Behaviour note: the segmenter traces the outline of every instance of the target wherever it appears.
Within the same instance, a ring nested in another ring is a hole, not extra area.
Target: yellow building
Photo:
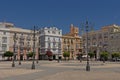
[[[112,45],[110,45],[110,38],[111,40],[110,36],[112,32],[113,33],[119,31],[120,27],[118,25],[112,24],[114,25],[103,26],[100,30],[92,31],[88,32],[88,52],[94,52],[95,54],[95,58],[98,59],[100,58],[100,53],[101,51],[105,51],[110,52],[110,47],[112,47]],[[82,35],[83,49],[83,53],[86,54],[87,54],[86,51],[86,34],[84,34]]]
[[[67,34],[62,35],[62,50],[63,54],[65,51],[69,51],[70,53],[70,59],[75,59],[76,57],[76,53],[77,55],[80,51],[81,53],[81,45],[82,47],[81,37],[79,35],[79,28],[74,26],[73,25],[72,23],[70,26],[70,32]]]

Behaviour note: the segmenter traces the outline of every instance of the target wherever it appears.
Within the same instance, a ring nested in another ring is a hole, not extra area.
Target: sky
[[[63,33],[67,33],[69,32],[70,24],[74,24],[74,25],[79,27],[80,28],[82,27],[82,23],[83,24],[88,20],[95,30],[99,29],[103,26],[114,24],[120,25],[120,0],[0,0],[0,22],[4,22],[2,21],[13,23],[17,26],[22,28],[31,29],[34,27],[32,26],[38,26],[39,28],[47,26],[46,27],[54,26],[59,28],[63,30]]]

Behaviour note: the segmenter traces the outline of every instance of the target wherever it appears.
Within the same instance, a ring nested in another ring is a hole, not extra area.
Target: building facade
[[[81,52],[82,45],[81,38],[79,35],[79,28],[74,26],[72,23],[70,26],[70,32],[67,34],[62,35],[62,53],[64,53],[66,51],[70,52],[70,59],[76,59],[76,55]]]
[[[15,59],[27,60],[25,59],[29,58],[27,56],[28,53],[33,51],[33,31],[26,29],[18,28],[13,25],[15,24],[9,23],[0,23],[0,31],[1,37],[0,35],[1,44],[0,46],[1,52],[0,54],[3,55],[6,51],[10,51],[14,52],[14,48],[15,48],[15,53],[14,53],[15,55]],[[38,46],[37,48],[38,44],[38,36],[36,36],[36,44],[35,42],[36,46],[35,50],[36,52],[36,60],[38,57]]]
[[[98,59],[100,58],[100,53],[101,51],[105,51],[110,52],[111,47],[110,49],[110,47],[113,45],[110,45],[110,43],[111,37],[110,39],[111,33],[114,33],[118,31],[119,28],[120,27],[114,24],[112,25],[110,25],[102,27],[101,29],[96,31],[92,31],[88,32],[88,52],[94,52],[95,54],[95,58]],[[84,34],[82,35],[83,49],[83,53],[86,54],[87,54],[86,51],[86,34]]]
[[[46,51],[50,51],[49,50],[53,53],[53,59],[58,59],[58,56],[59,58],[62,54],[61,49],[62,35],[62,30],[55,27],[51,27],[47,28],[49,27],[43,27],[45,28],[41,28],[39,31],[40,35],[39,39],[40,41],[39,40],[40,44],[39,43],[40,47],[40,53],[41,59],[47,59],[46,52]]]
[[[0,23],[0,61],[2,58],[4,53],[9,50],[10,42],[10,29],[4,27],[6,26],[2,23]],[[6,25],[7,27],[8,25],[8,24]],[[9,25],[10,25],[11,24],[9,24]]]
[[[120,52],[120,30],[117,32],[112,33],[110,34],[110,38],[109,45],[110,43],[109,50],[110,48],[110,53]]]

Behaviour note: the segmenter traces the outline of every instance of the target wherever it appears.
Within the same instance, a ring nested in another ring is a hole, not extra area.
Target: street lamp
[[[33,39],[33,58],[32,65],[31,69],[35,69],[35,62],[34,64],[35,58],[35,26],[34,26]]]
[[[21,64],[21,54],[20,52],[19,64],[20,66]]]
[[[37,47],[38,53],[36,61],[37,65],[39,62],[39,58],[40,50],[39,43],[37,45],[38,49]],[[38,38],[37,37],[36,40],[38,39],[38,42],[39,40],[39,29],[36,34],[38,35]]]
[[[59,46],[58,48],[58,59],[57,60],[59,64]]]
[[[86,71],[90,71],[90,67],[88,54],[88,29],[89,25],[88,27],[88,22],[87,20],[85,24],[86,32],[86,47],[87,59]]]
[[[15,61],[14,63],[15,57],[15,51],[16,39],[16,34],[15,32],[13,37],[14,41],[14,45],[13,56],[12,63],[12,67],[15,67]]]
[[[58,64],[59,62],[59,52],[58,54]]]
[[[20,51],[19,61],[19,65],[21,65],[21,38],[23,37],[20,37],[20,47],[19,45]]]
[[[60,62],[59,55],[59,53],[61,53],[60,49],[61,51],[61,42],[59,40],[58,47],[58,64]]]

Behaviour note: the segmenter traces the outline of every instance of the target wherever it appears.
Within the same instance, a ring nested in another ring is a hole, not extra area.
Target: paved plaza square
[[[90,71],[86,71],[85,69],[86,65],[86,61],[80,62],[76,60],[64,61],[59,62],[61,63],[57,63],[57,61],[44,61],[40,60],[38,64],[35,63],[35,68],[37,69],[33,70],[31,69],[32,61],[22,61],[22,65],[18,65],[18,61],[15,62],[15,66],[13,69],[11,66],[12,62],[6,61],[1,61],[0,64],[0,80],[120,80],[120,62],[107,62],[105,63],[97,61],[90,61],[90,65],[91,69]]]

